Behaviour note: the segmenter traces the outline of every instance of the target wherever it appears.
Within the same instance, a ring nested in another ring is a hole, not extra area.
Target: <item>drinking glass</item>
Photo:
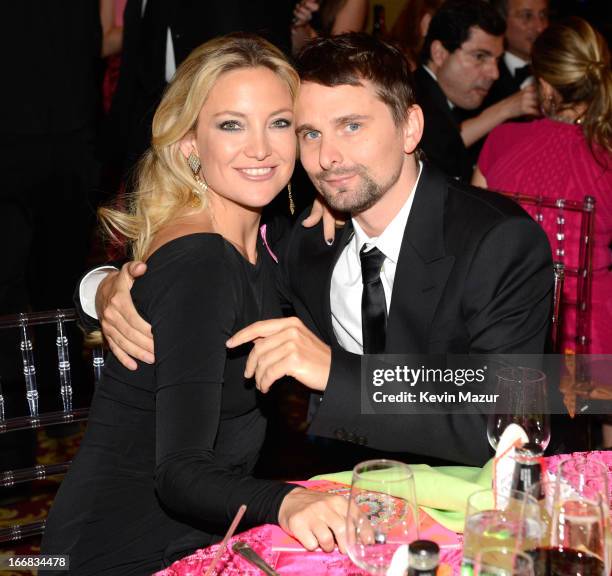
[[[489,547],[481,550],[477,553],[474,570],[474,576],[534,576],[534,569],[533,562],[530,556],[525,553],[506,547]]]
[[[347,546],[348,554],[353,563],[370,574],[381,575],[386,574],[395,554],[402,546],[406,547],[412,541],[418,539],[418,514],[413,473],[408,465],[397,461],[381,459],[362,462],[354,467],[347,520]]]
[[[492,448],[496,450],[500,438],[508,425],[515,423],[525,430],[529,442],[538,445],[543,453],[550,442],[550,418],[548,413],[547,390],[547,382],[545,373],[535,369],[523,367],[505,367],[496,372],[497,382],[496,392],[500,397],[496,403],[495,412],[489,415],[487,429],[488,440]]]
[[[545,536],[544,525],[542,521],[540,506],[534,497],[523,492],[513,491],[505,498],[499,498],[495,503],[492,490],[483,490],[473,493],[468,500],[464,530],[462,574],[468,575],[473,573],[475,559],[479,550],[492,547],[503,547],[511,550],[520,551],[531,550],[541,545]]]
[[[603,462],[589,458],[586,454],[575,454],[559,463],[557,473],[554,497],[556,501],[564,500],[576,495],[593,500],[600,494],[604,496],[603,504],[609,509],[609,502],[606,497],[609,495],[608,472],[607,466]]]
[[[590,459],[585,455],[575,455],[559,463],[552,506],[552,517],[550,541],[550,547],[540,548],[533,551],[536,575],[573,576],[602,576],[610,573],[610,513],[607,468],[604,463]]]

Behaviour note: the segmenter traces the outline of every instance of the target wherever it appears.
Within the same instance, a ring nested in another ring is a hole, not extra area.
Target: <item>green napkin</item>
[[[467,501],[470,495],[477,491],[492,487],[492,459],[483,468],[459,466],[432,467],[428,465],[410,465],[414,475],[417,502],[420,507],[435,520],[446,528],[459,533],[463,531]],[[326,480],[351,485],[352,471],[334,473],[316,476],[310,480]]]

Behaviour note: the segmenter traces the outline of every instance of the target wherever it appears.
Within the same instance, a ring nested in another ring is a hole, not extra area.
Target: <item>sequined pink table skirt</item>
[[[242,575],[247,576],[259,576],[263,573],[249,564],[231,551],[231,544],[238,540],[245,541],[261,556],[283,576],[297,575],[322,576],[361,576],[367,574],[354,566],[348,558],[336,551],[331,553],[320,552],[290,551],[273,550],[271,543],[278,528],[269,524],[249,530],[232,538],[227,549],[223,554],[213,573],[217,576]],[[155,576],[202,576],[218,549],[218,544],[198,551],[176,562],[166,569],[156,573]],[[460,545],[461,538],[459,535],[459,546],[442,548],[441,553],[441,561],[451,567],[454,576],[459,574],[462,552]],[[607,465],[610,481],[610,501],[612,507],[612,452],[587,452],[587,458],[602,461]],[[560,461],[568,455],[550,457],[546,459],[546,468],[553,471]]]

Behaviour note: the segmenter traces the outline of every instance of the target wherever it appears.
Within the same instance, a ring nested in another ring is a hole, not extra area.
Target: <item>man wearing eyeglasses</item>
[[[515,93],[526,85],[531,75],[530,64],[533,44],[541,32],[547,27],[549,22],[548,18],[549,0],[491,0],[491,4],[506,21],[505,45],[506,50],[499,64],[499,78],[493,85],[485,101],[485,106],[493,104]]]
[[[422,54],[422,66],[415,71],[415,82],[417,102],[423,108],[425,128],[421,145],[428,159],[448,175],[469,182],[473,167],[461,134],[459,122],[452,111],[457,107],[467,110],[478,109],[499,75],[497,62],[503,53],[503,41],[505,26],[503,19],[488,3],[481,0],[463,0],[445,3],[431,21]]]

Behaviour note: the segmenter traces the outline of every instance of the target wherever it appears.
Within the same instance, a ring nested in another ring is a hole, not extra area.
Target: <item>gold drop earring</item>
[[[289,209],[291,215],[293,216],[295,212],[295,205],[292,194],[292,186],[290,181],[287,186],[288,191]]]
[[[202,179],[200,175],[201,166],[201,162],[199,158],[196,153],[192,151],[187,159],[187,163],[192,173],[195,181],[200,186],[205,194],[208,190],[208,185],[205,180]],[[191,205],[195,207],[201,204],[202,199],[200,191],[196,189],[192,189],[193,193],[195,197]]]

